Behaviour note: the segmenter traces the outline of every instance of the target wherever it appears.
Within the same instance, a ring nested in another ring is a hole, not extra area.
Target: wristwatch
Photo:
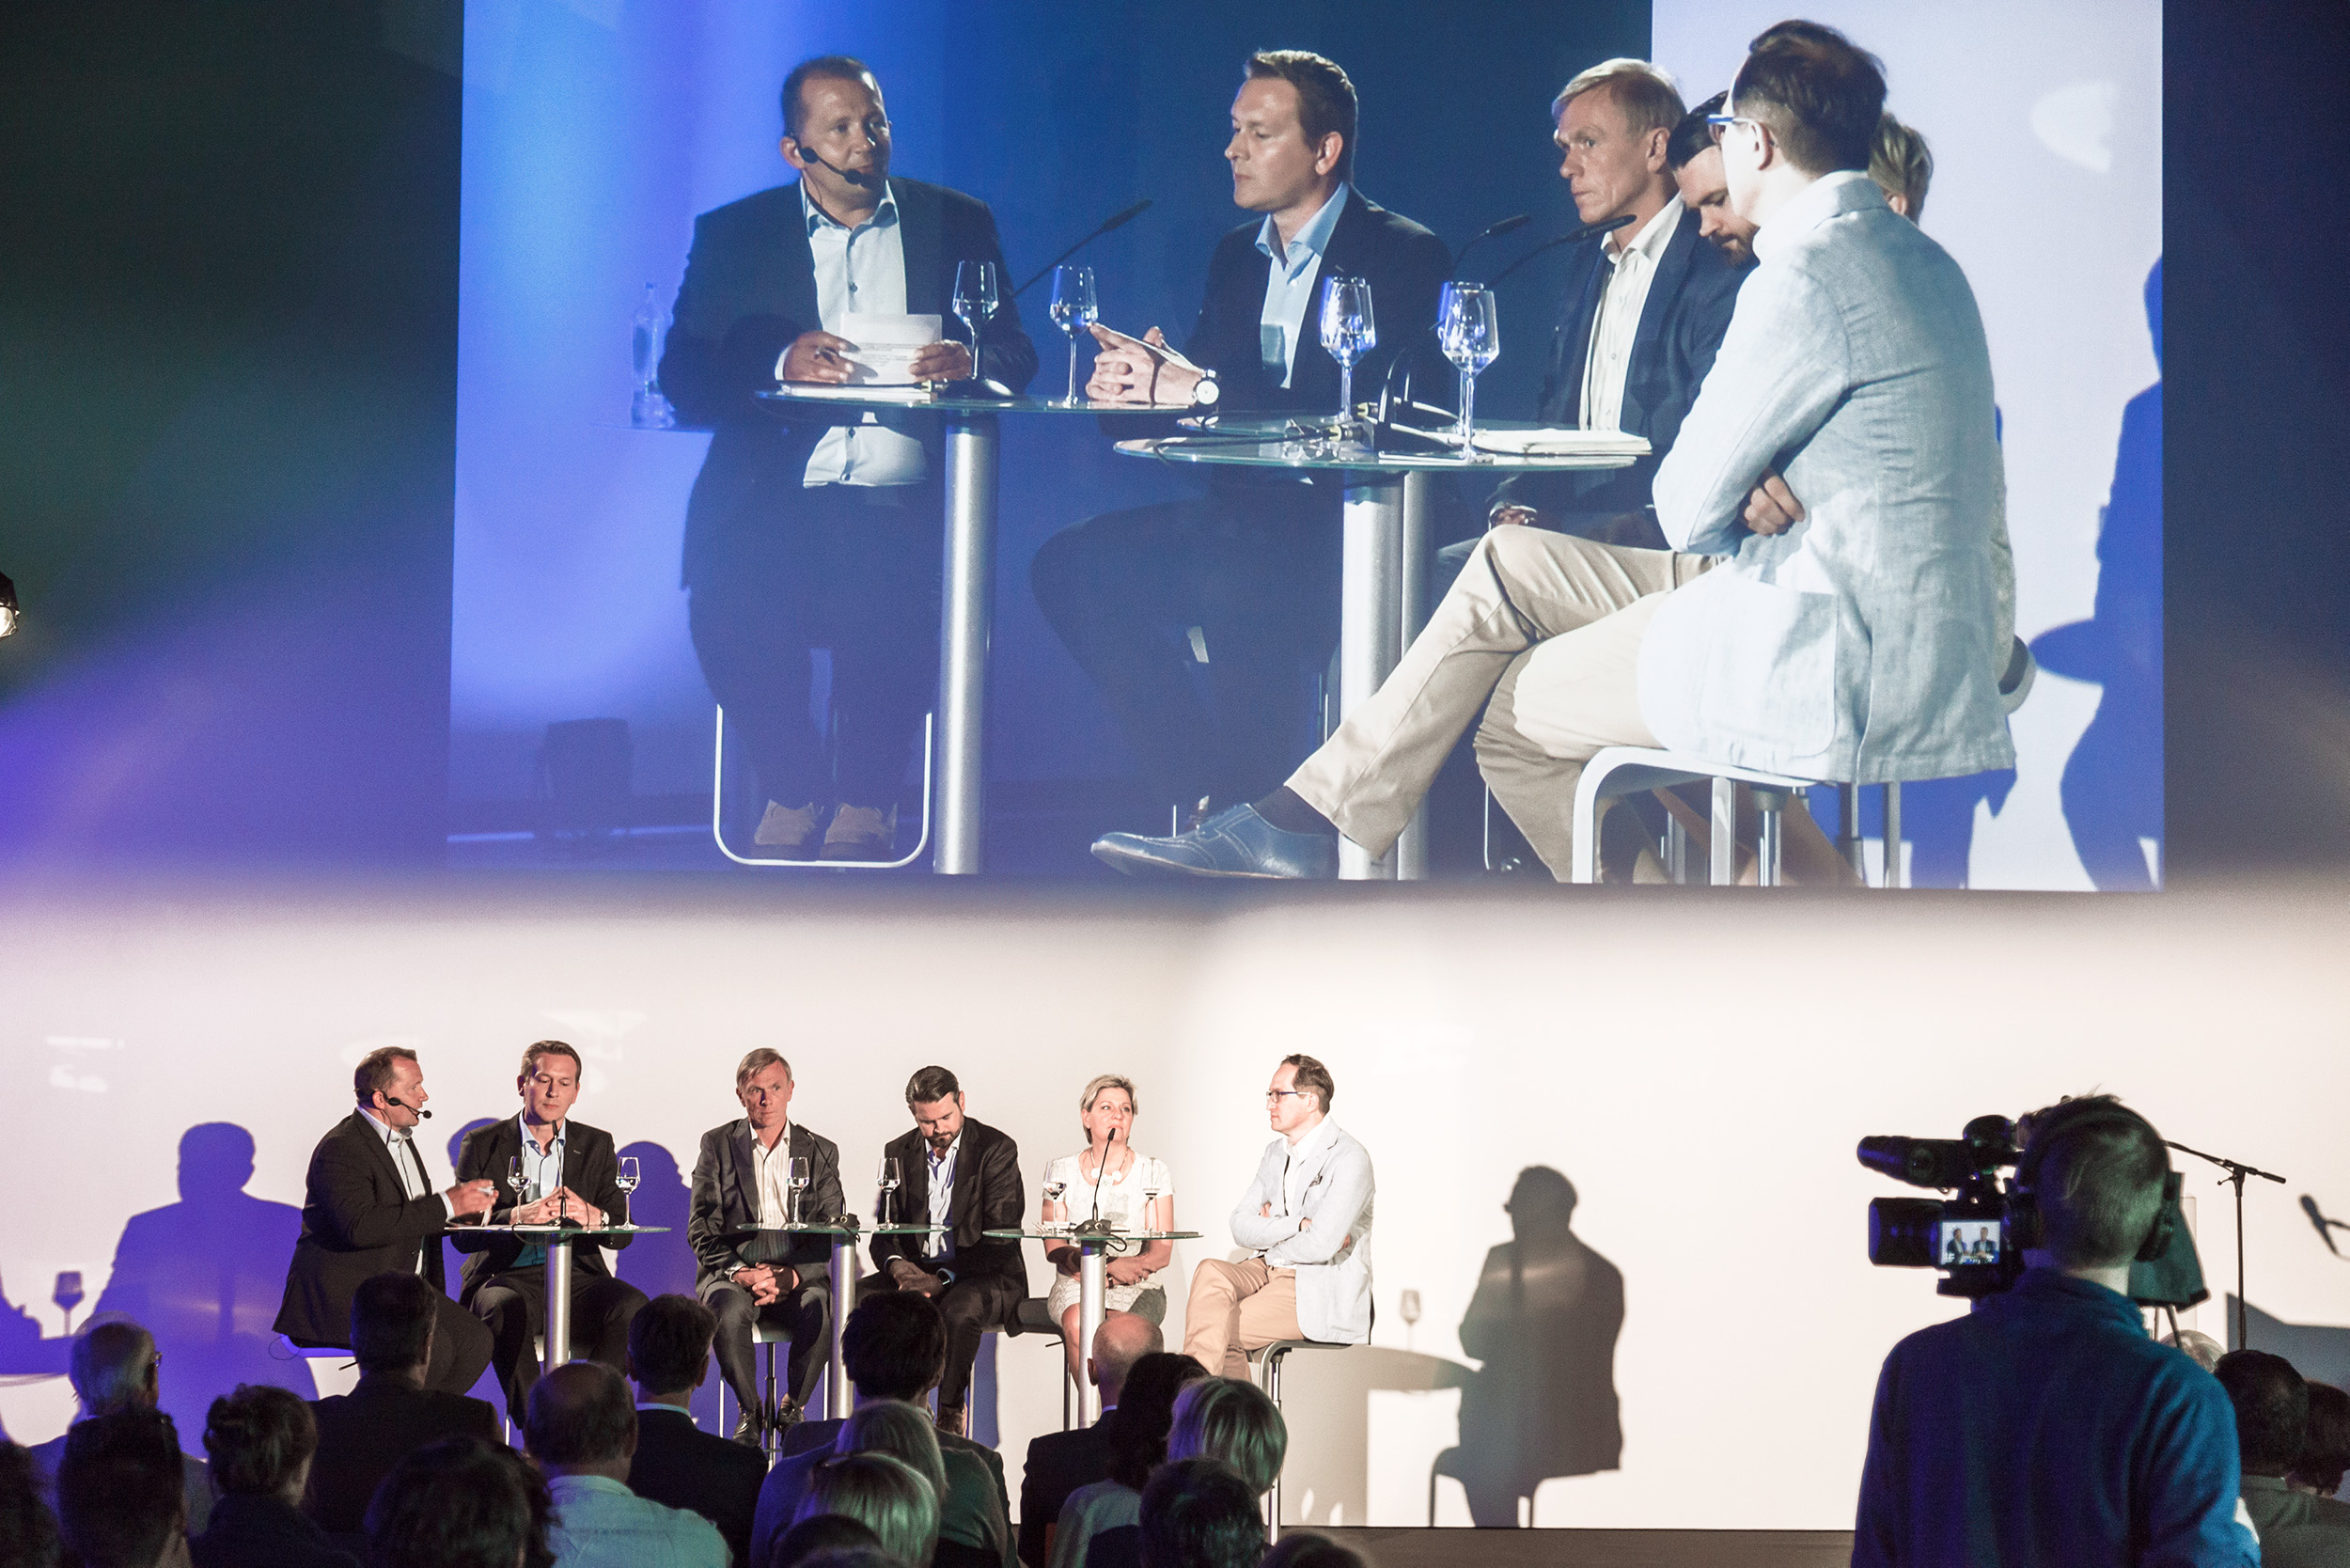
[[[1196,409],[1208,409],[1216,406],[1220,398],[1220,384],[1215,369],[1210,368],[1203,370],[1192,392],[1191,406]]]

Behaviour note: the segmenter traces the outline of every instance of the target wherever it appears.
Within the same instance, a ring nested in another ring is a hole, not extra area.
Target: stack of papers
[[[1578,429],[1544,429],[1522,431],[1490,431],[1475,433],[1472,444],[1479,449],[1502,455],[1536,457],[1590,456],[1613,456],[1638,457],[1648,455],[1652,447],[1645,437],[1616,431],[1590,431]]]
[[[835,399],[864,402],[901,403],[910,407],[934,401],[934,393],[929,385],[840,384],[810,383],[785,383],[778,387],[776,395],[798,399]]]

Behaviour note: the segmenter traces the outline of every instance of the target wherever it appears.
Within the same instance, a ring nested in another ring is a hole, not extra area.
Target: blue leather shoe
[[[1246,804],[1214,815],[1196,828],[1180,836],[1156,838],[1122,833],[1106,835],[1092,845],[1096,858],[1126,874],[1277,879],[1332,879],[1337,870],[1337,842],[1334,835],[1289,832],[1277,828]]]

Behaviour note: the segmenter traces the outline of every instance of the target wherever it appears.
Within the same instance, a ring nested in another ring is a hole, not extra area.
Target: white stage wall
[[[853,1178],[905,1123],[898,1097],[910,1070],[935,1059],[964,1074],[973,1114],[1015,1135],[1031,1185],[1046,1157],[1074,1148],[1073,1095],[1093,1071],[1125,1070],[1141,1084],[1138,1146],[1173,1163],[1179,1218],[1210,1234],[1179,1253],[1173,1297],[1193,1260],[1230,1246],[1223,1219],[1264,1138],[1261,1090],[1278,1055],[1302,1048],[1332,1065],[1339,1116],[1377,1159],[1377,1351],[1298,1356],[1291,1382],[1296,1510],[1326,1523],[1423,1523],[1434,1454],[1454,1445],[1462,1315],[1519,1169],[1546,1164],[1580,1189],[1575,1232],[1622,1272],[1627,1305],[1613,1372],[1624,1426],[1621,1469],[1547,1482],[1534,1508],[1542,1526],[1834,1528],[1848,1526],[1875,1366],[1894,1339],[1950,1311],[1926,1273],[1870,1269],[1863,1257],[1865,1202],[1904,1190],[1861,1170],[1851,1151],[1864,1133],[1954,1136],[1965,1120],[2102,1086],[2126,1095],[2170,1136],[2288,1173],[2255,1191],[2248,1228],[2255,1307],[2290,1325],[2342,1325],[2295,1341],[2295,1356],[2350,1373],[2350,1262],[2328,1254],[2295,1200],[2350,1215],[2350,1156],[2337,1132],[2350,1074],[2338,1043],[2350,923],[2336,888],[2051,902],[2003,897],[1277,898],[1270,901],[1005,902],[960,889],[710,899],[707,887],[580,878],[453,893],[401,887],[0,893],[0,1128],[25,1195],[0,1233],[0,1292],[42,1329],[0,1310],[0,1420],[19,1441],[52,1436],[70,1417],[57,1341],[55,1276],[79,1270],[91,1306],[106,1298],[118,1239],[140,1214],[113,1298],[170,1321],[164,1380],[174,1406],[198,1414],[212,1391],[189,1383],[260,1352],[282,1277],[283,1226],[315,1137],[348,1107],[348,1065],[368,1046],[400,1040],[420,1050],[436,1110],[431,1159],[469,1118],[509,1113],[519,1046],[547,1034],[578,1043],[591,1069],[578,1116],[689,1164],[699,1132],[731,1116],[731,1066],[752,1045],[780,1047],[799,1069],[798,1116],[838,1141]],[[995,1347],[982,1418],[1016,1474],[1026,1438],[1059,1419],[1053,1349],[1029,1338]],[[187,1128],[222,1121],[252,1132],[256,1169],[176,1208],[175,1152]],[[2234,1244],[2223,1193],[2188,1166],[2213,1299],[2195,1321],[2219,1333]],[[1438,1521],[1466,1522],[1461,1490],[1437,1486]]]

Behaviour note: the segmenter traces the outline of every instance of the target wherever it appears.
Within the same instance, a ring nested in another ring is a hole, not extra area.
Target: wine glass
[[[803,1194],[811,1182],[810,1163],[807,1156],[794,1156],[790,1159],[787,1181],[790,1191],[790,1223],[795,1225],[802,1223]]]
[[[901,1184],[900,1163],[896,1157],[885,1156],[880,1159],[877,1170],[877,1185],[882,1196],[882,1225],[890,1224],[890,1198]]]
[[[1407,1350],[1410,1346],[1414,1328],[1421,1314],[1421,1300],[1419,1292],[1416,1289],[1405,1289],[1401,1294],[1399,1305],[1400,1314],[1406,1325]]]
[[[1070,338],[1068,392],[1064,404],[1074,407],[1078,402],[1076,374],[1080,340],[1100,316],[1093,270],[1084,266],[1061,266],[1055,269],[1050,315],[1056,325]]]
[[[1500,354],[1496,298],[1489,287],[1473,283],[1449,282],[1443,286],[1439,300],[1438,337],[1442,352],[1460,370],[1460,409],[1457,431],[1462,458],[1469,462],[1479,459],[1473,446],[1473,400],[1476,376]]]
[[[1048,1206],[1060,1204],[1067,1190],[1067,1182],[1058,1179],[1048,1179],[1042,1185],[1042,1192],[1045,1202]],[[1065,1212],[1059,1223],[1066,1223],[1067,1216]],[[1046,1218],[1045,1224],[1057,1223]]]
[[[1355,366],[1377,342],[1371,284],[1364,279],[1334,275],[1324,280],[1322,292],[1320,330],[1323,348],[1338,362],[1342,375],[1339,415],[1342,423],[1353,421],[1352,371]]]
[[[86,1297],[83,1275],[78,1271],[61,1271],[55,1275],[53,1290],[53,1302],[63,1311],[66,1336],[71,1337],[71,1313]]]
[[[624,1214],[633,1213],[633,1199],[628,1197],[641,1183],[641,1171],[638,1158],[634,1156],[621,1156],[619,1162],[619,1172],[615,1185],[624,1196],[627,1205],[624,1209]],[[624,1218],[623,1224],[631,1222]]]
[[[1161,1228],[1156,1214],[1156,1203],[1160,1190],[1160,1183],[1154,1173],[1146,1177],[1143,1186],[1143,1216],[1141,1229],[1147,1231],[1155,1231]]]
[[[952,299],[953,313],[964,325],[970,337],[973,382],[980,380],[981,329],[998,306],[998,276],[996,265],[991,261],[959,261]]]
[[[527,1182],[523,1160],[520,1155],[509,1156],[506,1184],[513,1195],[513,1205],[517,1208],[521,1207]]]

